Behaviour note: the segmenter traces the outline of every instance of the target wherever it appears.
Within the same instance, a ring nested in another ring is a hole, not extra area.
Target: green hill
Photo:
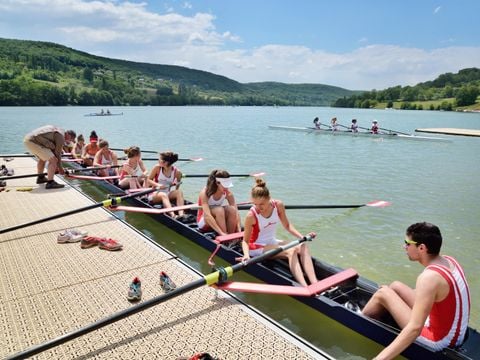
[[[480,93],[480,69],[476,68],[468,68],[461,70],[456,74],[450,73],[446,73],[439,76],[434,80],[421,83],[414,86],[401,86],[391,87],[384,90],[373,90],[338,99],[333,102],[331,106],[340,107],[365,108],[389,108],[421,110],[456,110],[463,111],[480,110],[480,102],[476,99]]]
[[[287,84],[268,82],[243,84],[226,77],[203,71],[178,66],[133,62],[96,56],[60,45],[46,42],[0,39],[0,105],[16,106],[45,105],[237,105],[281,105],[326,106],[337,99],[359,93],[353,91],[331,86],[315,84]]]

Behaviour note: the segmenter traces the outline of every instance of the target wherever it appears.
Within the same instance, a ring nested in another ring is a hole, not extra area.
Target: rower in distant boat
[[[213,170],[208,177],[206,187],[202,189],[199,195],[198,204],[203,207],[197,212],[197,220],[198,226],[201,230],[206,231],[212,229],[220,235],[224,235],[239,232],[241,228],[240,219],[234,196],[230,189],[233,185],[229,173],[225,170]]]
[[[95,131],[93,130],[90,135],[90,143],[85,146],[84,146],[82,154],[83,164],[86,166],[92,166],[94,158],[99,149],[98,144],[98,137]]]
[[[315,128],[316,129],[320,129],[322,124],[319,122],[319,118],[317,116],[313,121]]]
[[[107,115],[111,115],[111,113],[109,109],[107,109],[106,114]]]
[[[283,202],[279,200],[275,200],[271,199],[269,191],[264,180],[260,178],[256,178],[256,183],[251,192],[251,197],[253,205],[246,217],[244,225],[244,235],[242,244],[243,256],[242,260],[246,261],[251,257],[260,255],[264,252],[278,247],[286,242],[276,239],[276,229],[279,223],[291,234],[297,238],[301,238],[303,236],[288,220]],[[307,286],[302,267],[305,272],[311,285],[312,284],[318,282],[315,272],[311,256],[305,243],[299,246],[280,253],[276,258],[286,258],[289,264],[290,270],[296,281],[303,286]],[[315,232],[308,235],[315,236]]]
[[[118,166],[118,159],[117,155],[113,151],[109,149],[109,144],[107,140],[102,139],[99,143],[99,149],[94,158],[93,162],[93,166],[97,167],[112,166]],[[117,168],[112,168],[98,169],[98,175],[102,177],[109,176],[113,176],[118,175]]]
[[[416,340],[437,352],[448,347],[455,348],[462,345],[466,337],[470,313],[470,296],[469,287],[463,269],[454,258],[440,254],[442,242],[442,236],[438,227],[430,223],[423,222],[410,225],[406,231],[404,248],[408,257],[412,261],[417,261],[426,268],[417,278],[415,290],[397,280],[387,286],[382,286],[372,297],[363,309],[363,314],[372,318],[381,320],[387,312],[393,317],[402,330],[393,342],[378,355],[375,359],[393,359]]]
[[[338,125],[336,116],[335,118],[334,116],[331,120],[331,125],[330,123],[331,131],[337,131],[338,129]]]
[[[373,120],[371,128],[371,133],[374,134],[378,134],[379,132],[379,128],[377,120]]]
[[[141,158],[141,152],[139,147],[135,146],[132,146],[127,149],[123,150],[127,156],[127,161],[123,165],[120,171],[120,177],[119,186],[123,189],[133,189],[142,188],[148,172]]]
[[[358,133],[358,126],[357,121],[356,119],[352,119],[351,125],[350,127],[350,131],[354,133]]]
[[[180,190],[180,185],[182,177],[182,173],[178,168],[172,165],[178,160],[178,154],[170,151],[160,153],[159,163],[153,167],[148,177],[147,184],[152,187],[159,187],[160,189],[156,192],[149,194],[149,201],[153,204],[161,204],[165,207],[172,207],[171,201],[175,202],[176,206],[184,206],[184,199],[182,190]],[[183,217],[184,213],[183,210],[179,210],[178,213],[179,217]],[[170,212],[170,216],[175,217],[174,212]]]

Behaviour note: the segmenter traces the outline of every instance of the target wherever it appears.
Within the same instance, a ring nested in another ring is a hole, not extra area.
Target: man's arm
[[[392,359],[399,355],[404,350],[420,335],[426,320],[437,297],[438,292],[441,286],[441,277],[432,271],[427,270],[418,276],[415,291],[415,300],[410,319],[407,324],[392,343],[383,350],[375,359],[379,360]]]

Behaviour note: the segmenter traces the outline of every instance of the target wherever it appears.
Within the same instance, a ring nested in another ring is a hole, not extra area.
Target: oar
[[[172,207],[162,208],[149,208],[145,207],[125,206],[115,206],[111,207],[111,210],[118,211],[124,211],[140,213],[155,214],[162,214],[167,213],[184,210],[197,210],[202,208],[202,206],[195,203],[190,204]],[[249,208],[253,205],[249,202],[242,202],[236,204],[239,209],[242,207]]]
[[[11,158],[20,158],[31,157],[35,157],[35,155],[27,153],[20,153],[18,154],[1,154],[0,157]],[[62,156],[69,157],[73,156],[70,154],[72,153],[65,153],[67,154],[62,154]]]
[[[88,175],[80,175],[68,174],[67,176],[70,178],[74,179],[83,180],[93,180],[97,181],[102,180],[113,180],[120,179],[120,176],[118,175],[106,176],[98,176],[92,175],[94,176]],[[132,176],[125,176],[128,177],[134,177]]]
[[[230,174],[230,177],[260,177],[265,175],[267,173],[263,172],[257,172],[259,173],[245,174]],[[207,174],[182,174],[182,177],[189,178],[205,178],[210,176]]]
[[[155,151],[143,150],[139,150],[143,153],[158,154],[159,154],[159,151]],[[117,151],[125,151],[125,149],[117,148],[110,148],[110,150]]]
[[[293,209],[291,210],[300,209],[325,209],[346,208],[358,208],[367,206],[368,207],[386,207],[391,205],[391,202],[385,201],[373,201],[365,204],[349,205],[285,205],[285,209]],[[239,205],[238,208],[240,210],[247,210],[251,208],[251,204],[250,206]]]
[[[119,168],[123,166],[121,165],[111,165],[109,166],[92,167],[88,167],[79,169],[66,169],[65,172],[67,175],[70,174],[82,172],[92,171],[104,169],[113,168]]]
[[[393,130],[382,128],[379,127],[380,130],[388,131],[389,133],[393,133],[411,136],[411,134],[406,133],[394,130]]]
[[[23,228],[56,219],[78,213],[100,207],[109,207],[116,204],[120,203],[124,200],[135,197],[139,197],[150,193],[156,190],[153,188],[144,191],[133,194],[126,195],[119,197],[109,199],[99,202],[80,208],[68,211],[33,221],[13,226],[8,228],[0,229],[0,234],[6,233],[15,230]]]
[[[18,179],[23,178],[34,177],[41,176],[45,176],[48,174],[46,173],[38,173],[33,174],[29,174],[19,175],[10,176],[0,177],[0,181],[3,180]]]
[[[199,157],[195,157],[197,158],[179,158],[178,161],[194,162],[203,161],[203,158]],[[158,157],[154,158],[143,158],[142,156],[142,160],[147,161],[158,161],[159,159]],[[127,160],[129,159],[125,156],[123,157],[119,157],[118,160]]]
[[[167,293],[155,297],[106,317],[86,326],[43,343],[14,354],[6,358],[10,360],[27,358],[52,348],[101,328],[130,316],[181,295],[206,285],[210,286],[228,279],[236,272],[241,270],[250,265],[261,262],[282,252],[307,241],[312,241],[313,237],[309,236],[305,236],[280,247],[267,251],[260,255],[228,267],[216,271],[204,276],[199,279],[177,288]]]
[[[339,126],[346,129],[350,130],[351,133],[352,131],[352,129],[350,127],[340,124],[336,124]]]

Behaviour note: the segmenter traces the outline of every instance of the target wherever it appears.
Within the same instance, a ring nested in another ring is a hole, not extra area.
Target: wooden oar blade
[[[391,205],[391,202],[380,200],[382,201],[373,201],[366,204],[366,206],[371,207],[386,207]]]

